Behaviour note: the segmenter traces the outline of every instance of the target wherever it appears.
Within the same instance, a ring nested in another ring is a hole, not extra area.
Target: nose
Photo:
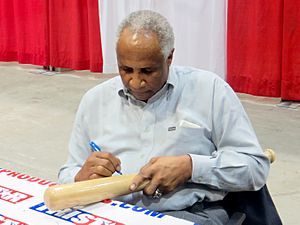
[[[137,90],[142,88],[145,87],[146,83],[145,80],[144,80],[139,77],[136,76],[132,77],[129,81],[129,85],[131,89]]]

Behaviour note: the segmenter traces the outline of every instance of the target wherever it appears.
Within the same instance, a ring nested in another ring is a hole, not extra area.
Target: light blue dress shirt
[[[202,200],[215,201],[223,199],[228,191],[257,190],[265,184],[269,169],[269,162],[262,150],[249,120],[237,96],[227,83],[216,75],[210,72],[189,67],[181,67],[175,66],[170,68],[168,80],[164,87],[146,103],[137,100],[125,90],[120,77],[118,76],[98,85],[87,92],[83,97],[77,113],[69,145],[69,156],[65,165],[59,171],[59,183],[66,183],[74,182],[74,177],[91,153],[89,143],[92,139],[105,151],[110,152],[120,158],[123,174],[138,173],[140,168],[146,164],[152,157],[161,156],[190,154],[192,161],[192,177],[190,181],[158,200],[154,200],[139,192],[120,197],[118,200],[160,211],[169,210],[180,210]]]

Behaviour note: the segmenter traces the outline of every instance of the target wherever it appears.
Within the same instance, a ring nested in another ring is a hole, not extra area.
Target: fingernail
[[[120,165],[119,164],[116,168],[117,171],[120,171],[121,169]]]
[[[136,189],[136,184],[131,184],[130,186],[130,190],[133,191]]]

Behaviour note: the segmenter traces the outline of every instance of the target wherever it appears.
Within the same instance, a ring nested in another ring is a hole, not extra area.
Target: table
[[[3,168],[0,168],[0,224],[6,225],[66,225],[68,224],[85,225],[146,225],[151,224],[160,225],[190,225],[194,223],[169,216],[141,207],[113,200],[106,200],[99,203],[88,205],[90,206],[72,208],[56,211],[49,210],[44,204],[43,199],[44,190],[48,187],[57,184],[51,181]]]

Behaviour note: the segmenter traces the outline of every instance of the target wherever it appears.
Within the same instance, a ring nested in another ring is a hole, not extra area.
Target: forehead
[[[136,57],[140,60],[148,58],[157,57],[158,57],[162,56],[161,47],[160,49],[159,42],[157,36],[154,32],[142,30],[135,32],[131,31],[129,28],[125,28],[121,34],[117,43],[117,52],[118,58],[123,57],[125,58]]]
[[[121,32],[118,43],[123,45],[127,45],[134,46],[138,48],[160,48],[158,38],[156,33],[148,30],[143,30],[134,31],[129,28],[126,28]]]

